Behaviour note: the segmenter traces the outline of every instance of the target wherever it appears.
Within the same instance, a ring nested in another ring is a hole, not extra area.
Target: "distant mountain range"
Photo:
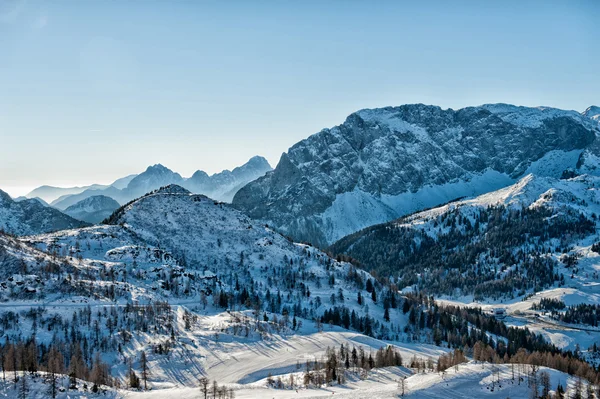
[[[296,240],[326,246],[345,236],[368,226],[395,219],[403,215],[445,203],[459,197],[480,195],[512,184],[528,173],[543,176],[559,177],[568,169],[586,173],[598,173],[600,146],[597,136],[600,132],[598,107],[591,107],[583,113],[544,107],[533,108],[502,104],[492,104],[455,110],[419,104],[377,109],[367,109],[351,114],[343,124],[317,133],[291,147],[281,158],[274,171],[250,183],[238,191],[233,200],[233,206],[274,227]]]
[[[148,167],[144,172],[138,175],[133,175],[118,180],[110,186],[101,186],[95,185],[75,193],[66,194],[52,201],[51,206],[64,210],[87,198],[100,195],[109,197],[122,204],[132,200],[161,187],[171,184],[178,184],[195,193],[203,194],[220,201],[231,202],[234,194],[243,186],[249,182],[263,175],[272,169],[266,159],[257,156],[252,158],[245,164],[230,171],[226,170],[211,176],[200,170],[196,172],[189,178],[184,178],[179,174],[159,164]],[[35,189],[32,193],[39,194]]]
[[[203,194],[219,201],[230,201],[240,187],[272,170],[265,158],[255,156],[245,164],[230,171],[226,170],[211,176],[202,171],[197,171],[191,178],[186,178],[159,164],[148,167],[143,173],[126,176],[117,180],[108,186],[96,184],[88,186],[66,188],[43,186],[32,191],[25,197],[19,197],[13,200],[8,194],[2,192],[0,204],[0,230],[14,235],[31,235],[84,226],[88,223],[96,224],[109,217],[119,206],[164,186],[178,184],[195,193]],[[52,201],[50,205],[45,201]]]

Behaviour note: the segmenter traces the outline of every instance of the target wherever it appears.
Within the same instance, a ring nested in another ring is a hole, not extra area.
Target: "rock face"
[[[551,108],[531,108],[497,104],[453,110],[444,110],[439,107],[417,104],[359,111],[349,116],[343,124],[317,133],[291,147],[281,158],[275,170],[240,189],[233,199],[233,205],[254,218],[272,225],[296,240],[323,246],[366,226],[387,221],[411,212],[441,204],[458,197],[479,195],[511,184],[528,172],[556,177],[566,169],[576,167],[583,150],[594,143],[598,129],[597,124],[585,115]]]
[[[120,203],[109,197],[100,195],[98,196],[93,196],[85,199],[69,207],[65,211],[66,214],[76,219],[90,223],[96,224],[101,222],[110,216],[114,211],[120,207]]]
[[[16,235],[31,235],[87,226],[88,224],[75,219],[53,208],[44,205],[36,199],[28,199],[17,202],[12,199],[9,195],[0,190],[0,230],[4,232]]]

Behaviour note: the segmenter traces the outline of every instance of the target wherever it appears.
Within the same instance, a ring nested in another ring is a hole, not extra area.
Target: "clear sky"
[[[109,182],[121,176],[142,171],[150,164],[161,163],[187,177],[199,168],[211,173],[235,167],[254,155],[263,155],[275,166],[281,154],[294,143],[318,131],[342,122],[348,114],[358,109],[420,102],[455,108],[493,102],[553,106],[581,111],[600,100],[600,1],[349,1],[202,1],[0,0],[0,188],[16,196],[39,184],[68,185]]]

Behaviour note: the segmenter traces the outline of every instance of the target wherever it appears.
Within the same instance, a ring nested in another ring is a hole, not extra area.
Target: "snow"
[[[526,127],[534,128],[542,126],[544,120],[560,117],[569,117],[577,121],[581,122],[587,126],[592,126],[589,120],[576,111],[567,111],[550,107],[526,107],[507,104],[486,104],[481,107],[500,116],[504,121]]]

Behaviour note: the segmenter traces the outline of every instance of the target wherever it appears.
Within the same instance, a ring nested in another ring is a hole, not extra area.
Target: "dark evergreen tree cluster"
[[[598,328],[600,317],[600,305],[588,304],[579,304],[577,305],[567,307],[564,312],[552,312],[552,317],[565,323],[574,324],[583,324]]]
[[[355,259],[361,266],[375,275],[395,278],[398,286],[415,285],[426,294],[447,295],[474,295],[475,299],[513,297],[524,294],[530,290],[539,291],[555,283],[564,284],[564,277],[557,272],[558,262],[547,254],[551,252],[565,252],[574,241],[595,231],[594,223],[582,215],[566,210],[558,214],[544,207],[527,208],[518,210],[499,205],[472,209],[471,213],[463,212],[461,207],[444,213],[434,218],[426,228],[410,226],[410,217],[393,222],[371,227],[342,239],[329,248],[333,254],[343,254],[346,259]],[[567,267],[574,266],[577,262],[566,263]]]
[[[553,311],[557,311],[562,310],[566,307],[565,303],[561,300],[552,298],[542,298],[539,303],[534,303],[531,308],[534,310]]]

